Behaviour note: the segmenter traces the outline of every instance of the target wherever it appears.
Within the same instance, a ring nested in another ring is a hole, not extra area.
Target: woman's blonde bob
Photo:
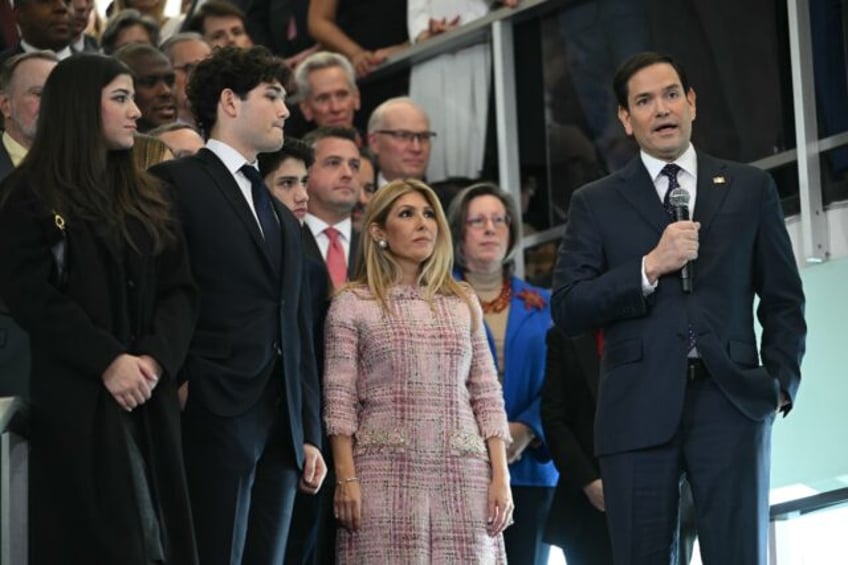
[[[437,294],[460,297],[468,304],[471,311],[472,292],[467,284],[456,281],[452,276],[453,262],[453,251],[450,230],[443,210],[436,194],[427,184],[415,179],[394,180],[377,191],[366,208],[363,223],[364,228],[360,238],[359,261],[355,277],[349,286],[368,288],[387,314],[391,311],[388,299],[390,288],[401,282],[401,269],[390,248],[381,248],[370,232],[371,225],[385,230],[388,217],[397,200],[407,194],[416,192],[422,195],[434,212],[437,225],[436,240],[432,254],[421,265],[417,283],[427,301],[432,301]]]

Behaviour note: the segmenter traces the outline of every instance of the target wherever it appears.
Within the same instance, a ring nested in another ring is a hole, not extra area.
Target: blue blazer
[[[546,335],[552,324],[550,305],[550,292],[512,276],[511,280],[513,290],[504,341],[504,375],[503,390],[508,421],[524,423],[531,428],[536,436],[543,443],[538,447],[528,447],[521,459],[510,465],[511,484],[518,486],[554,487],[557,483],[558,475],[545,443],[540,411],[541,393],[545,375],[546,345]],[[525,290],[538,293],[545,302],[542,307],[528,307],[518,295]],[[496,366],[498,361],[491,329],[486,325],[487,338]]]

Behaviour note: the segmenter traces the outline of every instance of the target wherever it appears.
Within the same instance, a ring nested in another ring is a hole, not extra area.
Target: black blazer
[[[216,155],[202,148],[196,155],[158,165],[151,170],[174,187],[180,217],[189,247],[192,270],[200,289],[201,311],[182,376],[191,381],[191,396],[209,410],[221,416],[239,415],[253,406],[264,390],[269,377],[282,379],[289,422],[284,428],[290,432],[298,466],[303,466],[303,442],[321,446],[319,395],[311,329],[311,312],[299,223],[289,210],[272,198],[273,205],[280,222],[283,252],[281,273],[277,273],[254,215],[231,174]],[[282,374],[269,375],[269,370],[279,352],[282,360]]]
[[[568,221],[555,272],[551,312],[558,326],[571,336],[603,327],[606,344],[602,360],[595,432],[596,455],[604,455],[664,444],[676,432],[684,403],[688,324],[695,330],[698,351],[714,380],[741,413],[756,421],[773,416],[781,389],[792,401],[800,382],[800,363],[804,350],[806,327],[803,315],[804,295],[773,179],[762,171],[750,166],[719,160],[699,151],[697,190],[694,220],[701,222],[699,256],[694,265],[694,292],[684,295],[677,272],[661,277],[655,292],[644,298],[641,288],[641,259],[656,245],[669,221],[650,177],[638,156],[622,170],[578,190],[572,198]],[[759,351],[754,333],[753,307],[755,296],[760,297],[756,316],[764,329]]]
[[[595,547],[598,562],[611,562],[608,535],[603,525],[603,516],[590,505],[582,488],[600,477],[598,462],[594,455],[594,422],[600,364],[594,334],[588,333],[572,339],[567,338],[558,328],[554,327],[548,331],[546,339],[547,346],[546,375],[542,391],[541,408],[542,423],[549,451],[560,475],[545,529],[545,541],[566,548],[566,552],[577,546]],[[595,531],[587,526],[594,522],[600,526]]]

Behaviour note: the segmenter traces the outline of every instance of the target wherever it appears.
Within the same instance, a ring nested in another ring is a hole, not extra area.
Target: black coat
[[[610,544],[604,514],[592,507],[582,489],[587,485],[601,477],[597,459],[593,456],[594,447],[593,434],[599,370],[596,342],[592,334],[588,333],[573,339],[567,339],[557,327],[548,330],[546,376],[542,393],[541,414],[547,444],[560,475],[545,531],[545,540],[564,549],[568,560],[580,564],[612,564]]]
[[[31,555],[33,563],[149,564],[132,480],[127,435],[128,424],[134,420],[159,516],[167,563],[197,563],[182,455],[178,403],[174,378],[186,354],[197,314],[197,297],[182,239],[154,257],[150,239],[140,224],[129,225],[140,252],[124,244],[108,244],[92,224],[66,217],[67,281],[57,284],[51,246],[64,238],[47,207],[23,184],[16,185],[0,213],[0,293],[14,317],[30,335],[32,351],[32,403],[30,509]],[[149,401],[128,414],[121,409],[101,381],[104,370],[122,353],[152,355],[165,370]]]

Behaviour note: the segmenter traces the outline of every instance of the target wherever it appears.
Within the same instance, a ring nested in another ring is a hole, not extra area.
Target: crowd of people
[[[485,13],[486,3],[470,1],[454,16],[450,3],[409,2],[367,2],[192,1],[179,18],[164,15],[164,1],[117,0],[100,36],[91,35],[91,0],[14,0],[18,36],[0,56],[0,182],[0,314],[11,339],[2,359],[4,373],[23,375],[18,391],[31,402],[30,562],[143,564],[488,563],[547,564],[552,544],[562,547],[570,564],[688,563],[696,529],[705,563],[764,564],[770,430],[776,409],[789,412],[798,387],[804,339],[803,294],[771,180],[754,169],[711,158],[690,144],[696,97],[679,63],[655,52],[635,54],[617,71],[614,86],[620,122],[643,150],[626,168],[575,193],[551,291],[516,277],[513,258],[521,249],[521,208],[504,188],[479,177],[489,89],[487,72],[467,79],[475,83],[448,112],[433,102],[446,92],[418,88],[421,80],[488,60],[487,51],[462,53],[469,61],[439,61],[404,80],[356,82],[412,41],[424,41]],[[697,292],[681,290],[678,273],[697,258]],[[763,348],[754,343],[751,305],[756,293]],[[385,12],[378,42],[365,7]],[[738,210],[760,210],[756,223],[738,223]],[[688,204],[669,204],[674,189],[689,191]],[[477,125],[454,128],[459,115]]]

